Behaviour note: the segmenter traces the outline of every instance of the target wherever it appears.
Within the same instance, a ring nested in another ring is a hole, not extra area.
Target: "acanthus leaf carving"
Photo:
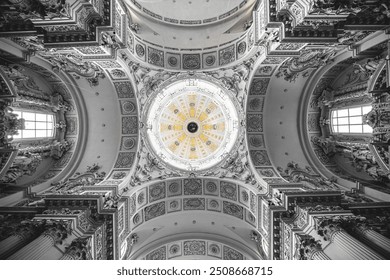
[[[61,181],[56,183],[52,183],[52,187],[45,191],[43,195],[56,195],[60,194],[71,195],[76,195],[81,194],[84,190],[84,186],[91,186],[96,184],[102,181],[107,173],[98,171],[101,167],[96,164],[93,165],[87,167],[87,171],[83,174],[77,173],[71,178],[65,181]]]
[[[317,251],[322,251],[322,247],[321,242],[320,240],[316,240],[311,236],[310,235],[296,234],[296,238],[295,249],[294,259],[299,260],[308,260],[312,259],[313,254]]]
[[[276,77],[284,77],[285,80],[291,82],[295,82],[297,78],[301,75],[307,78],[311,70],[318,67],[324,66],[332,62],[334,57],[339,50],[336,46],[335,48],[315,49],[309,48],[305,49],[301,52],[299,57],[295,57],[287,61],[281,66],[276,74]]]
[[[74,73],[75,78],[78,80],[79,76],[84,77],[87,79],[91,86],[95,86],[99,85],[99,79],[105,78],[105,75],[102,69],[96,64],[90,61],[84,60],[81,55],[69,51],[61,52],[56,49],[46,49],[43,51],[39,51],[38,55],[45,59],[52,64],[53,71],[62,71],[70,73]]]
[[[129,185],[133,187],[154,179],[162,180],[171,177],[180,177],[181,175],[180,173],[169,170],[163,163],[147,150],[144,139],[141,138],[140,143],[140,148],[137,153],[136,166],[135,170],[131,178]]]
[[[277,169],[282,177],[288,181],[294,183],[302,183],[304,187],[310,190],[340,190],[336,183],[336,178],[332,178],[328,179],[320,175],[315,173],[310,167],[306,167],[305,169],[301,168],[296,162],[291,162],[287,164],[287,168],[283,170],[283,168],[279,167]]]

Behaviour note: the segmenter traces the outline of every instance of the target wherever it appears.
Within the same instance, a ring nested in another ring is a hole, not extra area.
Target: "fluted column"
[[[15,248],[19,248],[23,245],[24,241],[21,237],[21,236],[16,235],[12,235],[7,238],[1,241],[0,244],[0,259],[5,259],[9,252]]]
[[[91,252],[90,253],[91,248],[90,243],[91,239],[92,238],[89,237],[85,238],[76,238],[76,239],[72,241],[71,245],[67,248],[65,253],[64,254],[60,259],[61,260],[87,260],[92,259]]]
[[[7,259],[14,260],[24,260],[22,259],[31,260],[37,260],[41,258],[54,244],[54,241],[52,237],[48,235],[41,235],[11,256]]]
[[[340,249],[348,256],[348,259],[362,260],[373,259],[379,260],[384,258],[383,257],[370,248],[359,241],[347,233],[346,231],[336,224],[329,223],[331,224],[319,227],[319,234],[323,236]]]
[[[372,245],[378,249],[379,251],[387,256],[390,256],[390,239],[387,238],[381,234],[373,230],[368,226],[364,224],[362,224],[357,226],[355,231],[357,235],[361,238],[363,242],[365,241],[369,244],[367,245]]]
[[[70,232],[69,223],[61,221],[59,222],[52,222],[46,226],[45,232],[28,244],[9,257],[8,259],[13,260],[23,260],[21,259],[34,260],[40,259],[57,243],[61,243],[63,239],[65,239]]]
[[[318,250],[314,252],[313,253],[310,259],[313,260],[331,260],[328,255],[326,255],[322,250]]]
[[[0,259],[5,259],[12,254],[39,235],[43,231],[43,227],[42,223],[35,223],[31,221],[24,221],[14,228],[14,234],[5,239],[0,242]]]

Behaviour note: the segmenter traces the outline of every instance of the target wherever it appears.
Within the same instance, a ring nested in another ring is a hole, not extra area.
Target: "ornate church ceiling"
[[[0,9],[0,52],[2,85],[7,89],[7,96],[28,96],[28,90],[36,88],[29,100],[44,99],[46,108],[53,105],[46,95],[61,96],[62,125],[58,124],[56,137],[72,144],[70,148],[43,166],[32,176],[23,174],[6,182],[10,193],[17,195],[1,197],[0,206],[22,205],[31,207],[40,203],[36,197],[48,199],[47,205],[55,205],[66,196],[94,199],[100,213],[113,215],[109,258],[188,258],[192,255],[224,259],[292,258],[293,246],[281,247],[280,242],[280,222],[284,214],[292,218],[294,193],[327,191],[318,201],[334,204],[334,191],[351,190],[355,183],[342,178],[328,180],[333,174],[326,168],[335,167],[311,139],[321,136],[326,122],[319,108],[320,97],[327,86],[341,87],[336,79],[338,75],[360,80],[353,67],[347,71],[348,65],[358,63],[364,71],[367,57],[384,56],[389,38],[389,18],[384,1],[351,4],[344,1],[310,1],[234,0],[176,1],[142,0],[62,1],[54,8],[48,4],[54,1],[39,1],[39,10],[29,2],[8,0]],[[374,77],[376,82],[385,64],[383,59],[367,77]],[[18,187],[28,190],[28,197],[22,197]],[[298,219],[301,227],[306,226],[306,216]],[[12,167],[12,161],[2,166]],[[35,79],[37,85],[28,82]]]

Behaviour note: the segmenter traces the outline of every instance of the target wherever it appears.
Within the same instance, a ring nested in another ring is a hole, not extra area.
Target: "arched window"
[[[333,133],[348,134],[367,134],[372,133],[372,127],[371,127],[363,122],[363,116],[371,111],[372,107],[371,105],[367,105],[363,106],[353,107],[332,110],[331,115],[331,125]]]
[[[22,109],[18,108],[13,111],[14,114],[18,115],[18,119],[23,119],[24,121],[23,129],[18,130],[18,135],[13,136],[14,140],[31,139],[48,138],[52,138],[54,135],[54,118],[53,114],[49,114],[40,112],[35,112]]]

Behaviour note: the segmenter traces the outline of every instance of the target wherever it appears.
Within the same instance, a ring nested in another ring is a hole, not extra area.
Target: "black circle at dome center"
[[[189,124],[188,122],[187,128],[188,132],[193,133],[194,133],[198,131],[198,124],[194,122],[190,122]]]

